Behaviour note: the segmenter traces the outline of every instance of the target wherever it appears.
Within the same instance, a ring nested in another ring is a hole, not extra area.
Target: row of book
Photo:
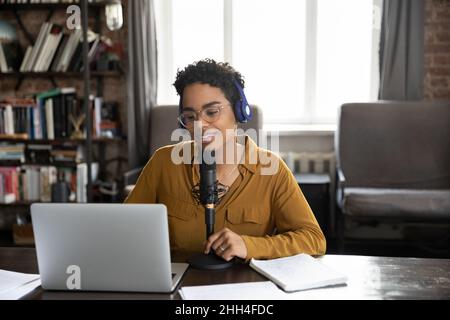
[[[14,164],[21,163],[43,165],[53,165],[51,164],[62,166],[66,165],[69,166],[73,166],[84,161],[85,159],[84,149],[81,145],[65,144],[59,144],[55,145],[47,144],[14,144],[2,143],[0,146],[0,159],[1,163]]]
[[[3,162],[7,161],[24,163],[25,161],[25,145],[23,144],[11,144],[13,145],[5,144],[1,144],[0,147],[0,161],[4,161]]]
[[[79,133],[85,137],[86,135],[86,129],[83,106],[83,99],[77,99],[75,88],[69,87],[65,88],[58,88],[43,92],[37,94],[34,99],[7,98],[0,100],[0,137],[6,137],[26,139],[46,139],[50,140],[60,138],[65,139],[76,138],[80,138]],[[92,137],[103,137],[112,138],[120,136],[120,131],[118,115],[118,107],[117,103],[109,102],[104,102],[102,97],[91,96],[89,104],[92,117]]]
[[[81,29],[74,29],[68,33],[64,33],[64,29],[62,25],[57,24],[50,22],[45,22],[41,27],[39,34],[34,45],[27,47],[25,54],[20,67],[20,72],[44,72],[48,71],[57,72],[65,72],[70,71],[77,72],[82,71],[83,67],[82,55],[83,41]],[[88,55],[89,63],[92,69],[100,69],[98,65],[92,63],[99,60],[107,51],[109,47],[107,39],[89,30],[88,35],[89,50]]]
[[[75,169],[65,168],[59,168],[52,166],[32,166],[10,167],[0,167],[0,203],[31,202],[39,201],[40,202],[50,202],[52,199],[52,186],[59,179],[66,182],[70,189],[69,201],[74,202],[87,202],[87,198],[86,194],[87,188],[87,167],[86,163],[81,163]],[[98,172],[98,163],[93,163],[91,168],[93,181],[96,179]]]

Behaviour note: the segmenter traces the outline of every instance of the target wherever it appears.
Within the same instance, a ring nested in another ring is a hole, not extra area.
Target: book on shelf
[[[8,68],[5,55],[3,51],[2,45],[0,41],[0,72],[6,72],[11,71]]]
[[[74,111],[76,107],[75,88],[60,88],[36,94],[36,99],[26,105],[22,104],[16,104],[12,99],[0,101],[0,138],[13,137],[20,137],[24,139],[43,139],[70,138],[71,128],[67,114]]]
[[[31,55],[33,50],[33,46],[29,45],[26,49],[25,54],[23,58],[22,62],[19,68],[20,73],[21,72],[25,72],[28,71],[29,60],[31,59]]]
[[[36,40],[34,44],[27,47],[20,66],[15,58],[14,66],[9,67],[6,62],[8,57],[17,57],[17,54],[4,55],[0,46],[0,72],[14,71],[18,69],[21,72],[79,72],[83,71],[83,57],[82,53],[83,45],[83,37],[81,28],[64,32],[64,26],[49,21],[42,24]],[[111,40],[88,29],[87,38],[89,51],[88,52],[88,62],[92,70],[116,70],[109,66],[100,66],[98,61],[107,59],[113,49]],[[10,48],[7,53],[11,52]]]
[[[82,36],[82,30],[76,29],[68,35],[68,38],[63,48],[58,49],[62,51],[58,61],[55,61],[52,71],[59,72],[63,72],[68,71],[69,65],[73,59],[75,55],[76,50],[81,42]]]
[[[51,197],[52,196],[51,191],[51,185],[57,182],[57,168],[53,166],[45,167],[46,166],[40,167],[40,168],[40,173],[39,171],[40,176],[39,183],[39,198],[41,202],[49,202],[52,200]]]
[[[39,26],[39,31],[34,42],[29,44],[26,48],[21,48],[19,41],[6,39],[0,39],[0,73],[18,72],[80,72],[84,70],[82,53],[83,43],[83,33],[81,28],[72,30],[67,29],[64,24],[56,23],[52,21],[46,21]],[[91,69],[101,71],[117,71],[119,67],[119,62],[123,57],[123,45],[119,42],[114,44],[110,38],[88,29],[87,33],[88,53],[88,63]],[[18,2],[3,2],[0,0],[0,3],[20,3]],[[23,3],[36,3],[34,2],[20,2]]]
[[[88,168],[86,163],[81,163],[77,165],[77,202],[84,203],[88,202],[87,201],[87,194],[88,172]],[[93,162],[91,165],[91,178],[93,182],[97,179],[99,168],[99,166],[97,162]]]
[[[0,144],[0,203],[27,202],[39,201],[44,202],[51,201],[51,185],[57,181],[57,177],[64,177],[64,180],[70,185],[71,189],[70,201],[87,202],[87,164],[83,162],[85,158],[85,151],[82,145],[74,144],[33,144],[15,143],[13,144],[4,142]],[[97,179],[99,168],[99,164],[95,161],[92,165],[92,182]]]
[[[3,47],[1,41],[0,44],[0,71],[3,72],[8,72],[12,71],[9,67],[7,63],[6,56],[3,50]]]
[[[107,102],[101,97],[96,97],[91,94],[89,104],[89,108],[91,112],[92,124],[91,131],[93,137],[100,138],[115,138],[121,136],[120,125],[120,120],[118,111],[117,110],[119,105],[115,102]],[[83,126],[84,135],[86,135],[86,126]],[[80,98],[80,105],[83,105],[84,100]]]
[[[16,143],[16,144],[0,143],[0,159],[1,163],[21,163],[44,165],[74,166],[75,164],[83,162],[85,158],[84,150],[83,146],[74,144],[31,144]]]
[[[22,191],[18,193],[24,198],[19,199],[19,201],[28,202],[38,201],[43,202],[51,202],[51,185],[56,182],[57,174],[60,169],[53,166],[41,166],[27,165],[20,168],[21,175],[20,175]]]
[[[45,117],[45,121],[47,125],[47,139],[53,140],[55,139],[54,120],[53,114],[54,112],[53,103],[54,99],[45,99],[44,107]]]
[[[5,203],[12,203],[16,201],[19,197],[18,168],[13,167],[13,168],[4,167],[0,167],[0,202]]]
[[[74,144],[36,144],[28,143],[30,144],[17,143],[13,144],[7,143],[0,143],[0,165],[7,164],[25,164],[48,165],[69,166],[73,166],[84,161],[85,157],[84,147],[82,145]]]
[[[67,34],[63,34],[62,37],[60,44],[57,49],[55,56],[49,68],[49,71],[54,71],[52,72],[58,71],[57,68],[63,56],[64,53],[65,55],[65,49],[70,38],[71,37]]]
[[[70,117],[78,118],[84,111],[83,99],[77,99],[76,89],[72,87],[65,88],[57,88],[36,94],[34,99],[21,99],[7,98],[0,100],[0,138],[45,139],[51,140],[56,139],[70,139],[74,130],[74,125]],[[118,116],[118,105],[114,102],[105,102],[103,98],[91,95],[89,104],[89,108],[92,116],[92,138],[98,138],[102,137],[111,138],[120,136],[120,122]],[[80,128],[86,137],[86,121],[85,119]]]
[[[33,165],[28,165],[9,167],[0,167],[0,203],[29,202],[50,202],[52,199],[51,189],[53,184],[57,182],[58,176],[70,186],[69,202],[87,202],[87,163],[79,163],[75,168]],[[93,162],[91,167],[92,169],[92,181],[97,180],[99,166],[97,162]]]
[[[101,97],[96,97],[94,98],[93,111],[93,118],[92,125],[93,123],[93,128],[92,133],[93,131],[93,136],[97,136],[100,137],[101,135],[101,127],[100,127],[102,119],[101,118],[101,109],[103,102],[103,98]]]
[[[63,27],[60,25],[49,23],[42,46],[41,51],[38,55],[32,71],[37,72],[44,72],[48,70],[53,59],[59,44],[63,35]]]
[[[6,138],[10,137],[27,139],[29,136],[28,134],[32,124],[27,122],[31,112],[30,107],[33,107],[35,103],[34,100],[26,99],[7,98],[0,100],[0,138]]]
[[[85,156],[83,147],[79,145],[78,146],[68,145],[54,145],[51,149],[49,155],[50,159],[55,163],[63,164],[80,163],[82,162]]]
[[[22,163],[25,162],[25,145],[23,144],[12,144],[14,145],[6,144],[0,144],[0,161],[9,161]]]
[[[43,45],[44,39],[50,25],[50,23],[48,22],[44,22],[41,27],[35,42],[33,46],[32,45],[32,50],[28,61],[27,61],[23,71],[33,71],[35,65]]]

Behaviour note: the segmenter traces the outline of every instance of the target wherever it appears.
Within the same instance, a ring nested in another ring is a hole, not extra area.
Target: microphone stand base
[[[190,257],[188,260],[189,265],[195,269],[210,270],[219,270],[228,268],[234,265],[233,260],[228,262],[219,257],[214,254],[198,254]]]

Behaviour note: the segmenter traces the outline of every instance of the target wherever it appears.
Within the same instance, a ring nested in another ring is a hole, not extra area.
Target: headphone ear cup
[[[247,103],[242,103],[241,110],[243,121],[244,122],[246,122],[251,119],[251,113],[249,107]]]
[[[251,119],[252,117],[251,110],[249,106],[242,88],[241,87],[239,83],[235,80],[233,80],[233,82],[235,86],[239,93],[239,100],[235,105],[235,112],[236,120],[239,122],[244,123]]]
[[[235,114],[237,122],[241,122],[245,121],[245,118],[243,117],[242,108],[242,101],[240,100],[236,102],[235,107]]]

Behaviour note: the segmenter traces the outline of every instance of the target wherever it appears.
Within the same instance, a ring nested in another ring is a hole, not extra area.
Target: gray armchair
[[[178,105],[163,105],[154,107],[151,111],[150,136],[150,156],[159,148],[163,146],[176,143],[170,139],[171,137],[172,131],[179,127],[177,119],[178,115]],[[253,114],[252,120],[247,123],[239,124],[239,128],[246,130],[252,128],[258,130],[262,129],[263,120],[261,108],[255,106],[251,106]],[[124,174],[124,192],[123,197],[125,198],[133,188],[141,171],[142,171],[143,167],[139,167],[131,170]]]
[[[355,103],[342,105],[336,135],[337,173],[338,183],[337,194],[338,206],[341,212],[338,232],[342,248],[345,237],[346,222],[365,221],[445,223],[450,222],[450,102],[391,102],[384,101],[375,103]]]

